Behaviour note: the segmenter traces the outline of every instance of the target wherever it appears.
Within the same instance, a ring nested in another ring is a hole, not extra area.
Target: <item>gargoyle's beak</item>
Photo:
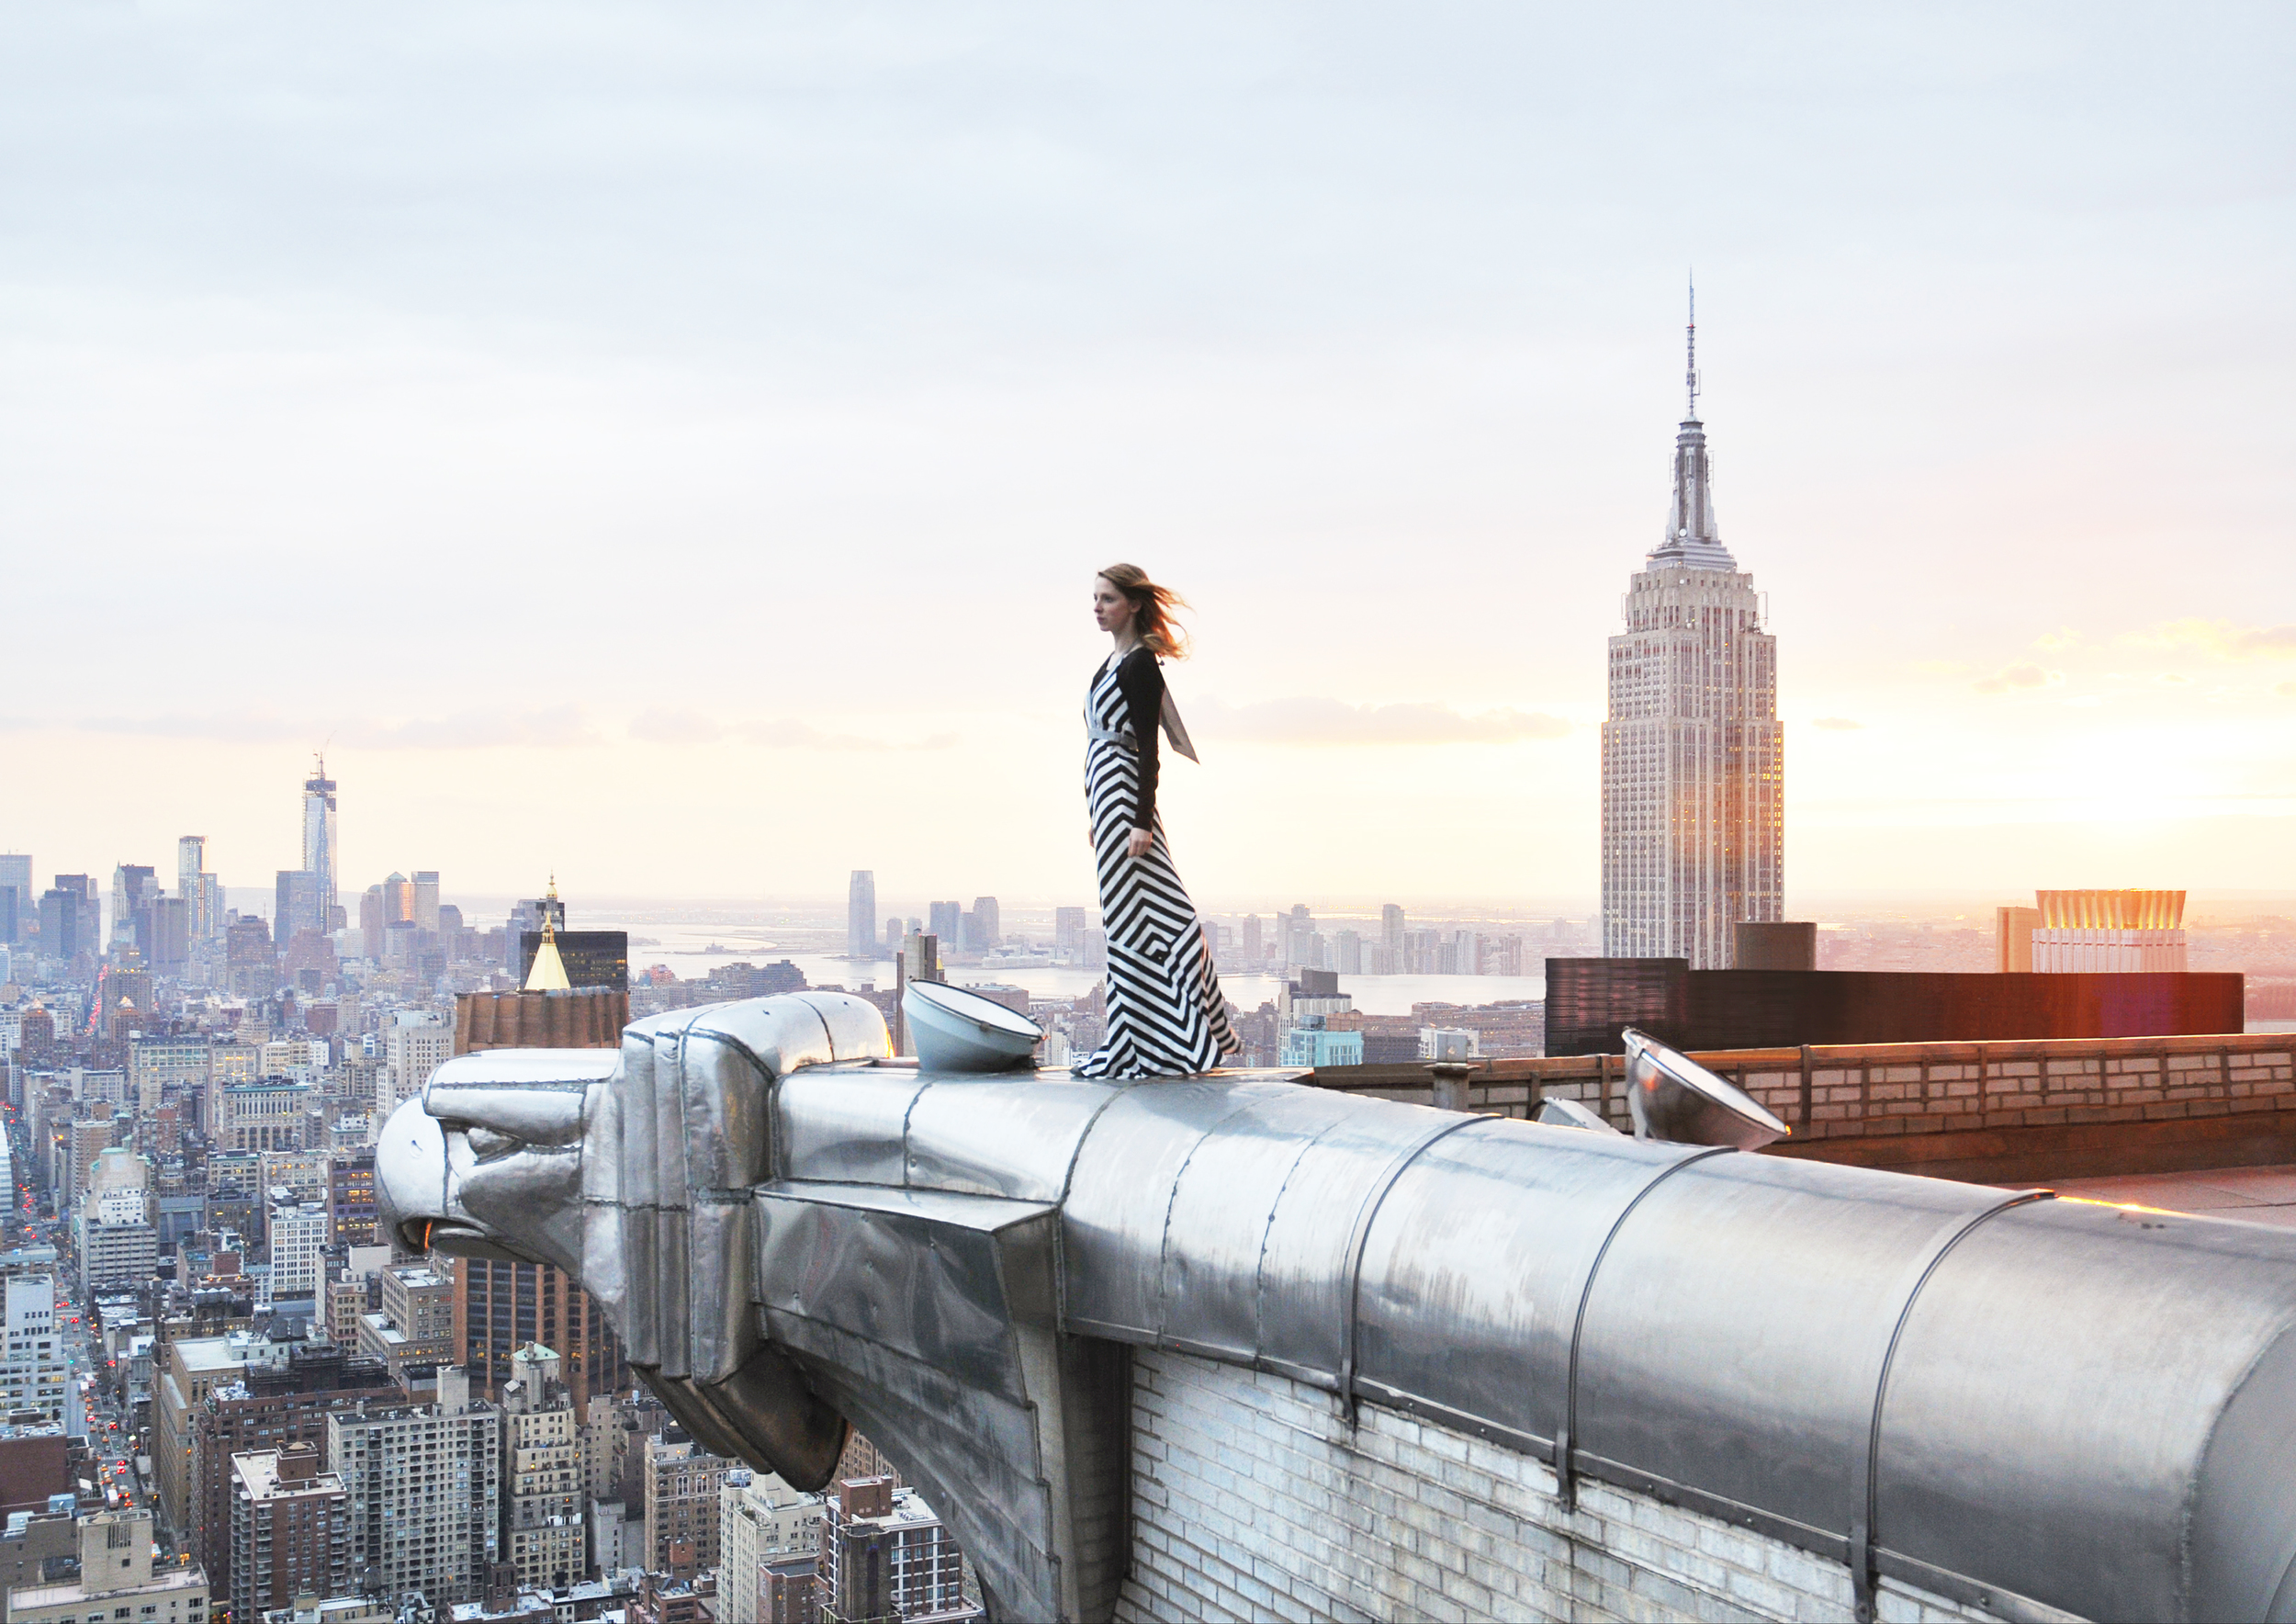
[[[388,1121],[376,1150],[376,1189],[378,1212],[389,1232],[413,1252],[435,1251],[447,1256],[515,1262],[538,1261],[505,1246],[484,1226],[456,1210],[450,1195],[450,1164],[445,1133],[438,1121],[426,1113],[419,1098],[401,1102]]]

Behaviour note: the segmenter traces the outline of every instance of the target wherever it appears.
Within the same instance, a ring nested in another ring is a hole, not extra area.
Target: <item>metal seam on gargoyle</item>
[[[1716,1156],[1735,1154],[1735,1147],[1725,1145],[1705,1149],[1669,1164],[1648,1180],[1616,1215],[1589,1265],[1580,1289],[1570,1343],[1559,1426],[1553,1444],[1559,1494],[1567,1506],[1576,1506],[1574,1452],[1577,1447],[1579,1374],[1581,1347],[1588,1309],[1604,1261],[1628,1221],[1649,1195],[1679,1171]]]
[[[1472,1115],[1462,1115],[1433,1124],[1395,1156],[1374,1187],[1364,1197],[1348,1241],[1342,1301],[1344,1322],[1337,1387],[1343,1409],[1352,1424],[1355,1416],[1355,1383],[1363,1255],[1379,1208],[1406,1168],[1429,1146],[1454,1133],[1477,1124],[1485,1119]]]
[[[1908,1325],[1923,1290],[1961,1243],[1996,1217],[2019,1208],[2055,1198],[2053,1190],[2034,1190],[2009,1193],[1987,1208],[1947,1224],[1927,1257],[1918,1258],[1882,1355],[1874,1382],[1870,1422],[1862,1449],[1852,1458],[1852,1505],[1856,1521],[1847,1534],[1847,1555],[1859,1618],[1873,1618],[1875,1563],[1881,1542],[1876,1521],[1883,1419],[1892,1366]]]
[[[1151,1329],[1159,1345],[1169,1345],[1166,1335],[1170,1320],[1170,1242],[1173,1214],[1188,1168],[1198,1151],[1225,1125],[1246,1114],[1258,1102],[1248,1100],[1201,1130],[1173,1174],[1171,1189],[1167,1195],[1163,1224],[1160,1231],[1156,1267],[1154,1304],[1156,1323]]]
[[[1260,1368],[1271,1368],[1267,1348],[1266,1313],[1267,1252],[1276,1217],[1297,1173],[1311,1153],[1348,1120],[1342,1116],[1326,1124],[1299,1145],[1268,1204],[1261,1226],[1255,1271],[1254,1340],[1255,1364]]]

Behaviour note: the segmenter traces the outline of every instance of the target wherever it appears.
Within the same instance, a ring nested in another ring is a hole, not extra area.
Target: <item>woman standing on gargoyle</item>
[[[1131,564],[1116,564],[1095,576],[1093,600],[1096,622],[1112,637],[1113,651],[1096,673],[1086,698],[1086,785],[1107,948],[1107,1032],[1104,1046],[1077,1062],[1078,1076],[1120,1079],[1201,1073],[1240,1049],[1194,908],[1172,863],[1156,807],[1159,727],[1179,754],[1197,759],[1164,682],[1158,660],[1185,657],[1185,637],[1169,614],[1183,602]]]

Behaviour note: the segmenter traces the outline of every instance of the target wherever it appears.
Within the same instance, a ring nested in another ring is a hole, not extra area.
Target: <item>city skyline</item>
[[[343,829],[342,871],[383,874],[413,852],[507,896],[552,863],[585,894],[830,892],[864,860],[889,887],[962,870],[997,894],[1062,893],[1084,880],[1074,707],[1097,648],[1083,606],[1091,570],[1132,556],[1195,601],[1199,655],[1171,677],[1207,763],[1168,775],[1175,850],[1206,896],[1312,890],[1346,873],[1370,895],[1586,894],[1597,867],[1598,651],[1615,624],[1618,568],[1649,533],[1685,262],[1707,295],[1705,367],[1731,402],[1725,481],[1776,601],[1796,888],[1864,890],[1884,848],[1898,887],[2254,884],[2296,835],[2296,610],[2279,582],[2293,241],[2269,155],[2286,144],[2284,12],[1942,18],[1914,39],[1883,17],[1841,17],[1825,34],[1684,14],[1652,39],[1629,19],[1457,12],[1396,43],[1375,21],[1176,15],[1153,41],[1109,17],[1016,28],[1007,13],[955,11],[883,38],[808,18],[643,35],[658,78],[632,77],[626,22],[560,38],[540,79],[485,28],[426,12],[388,38],[350,18],[146,19],[133,50],[76,13],[8,21],[19,207],[6,227],[17,298],[0,321],[0,437],[18,600],[73,603],[84,557],[111,560],[105,659],[83,661],[74,616],[28,617],[17,644],[30,672],[0,705],[8,746],[58,785],[136,762],[138,797],[22,796],[0,841],[91,873],[197,828],[227,876],[298,866],[276,791],[316,749],[366,810]],[[609,680],[538,683],[535,639],[481,630],[500,603]],[[302,642],[201,636],[183,605],[218,591],[231,617],[313,629]],[[1345,817],[1300,819],[1290,803],[1302,783],[1345,785]],[[684,590],[676,615],[627,615],[633,586]],[[620,132],[620,179],[594,178],[602,132]],[[856,806],[787,784],[869,782]],[[144,208],[152,160],[181,211]],[[1445,786],[1442,839],[1425,838],[1428,784]],[[909,786],[931,784],[951,811],[917,818]],[[693,187],[736,207],[659,211]]]
[[[2296,590],[2285,562],[2296,378],[2296,8],[1936,8],[1051,6],[1025,2],[393,7],[0,7],[0,598],[9,604],[0,753],[0,1618],[41,1624],[975,1624],[989,1618],[2262,1617],[2296,1595],[2296,1500],[2274,1496],[2296,1382]],[[1127,880],[1104,791],[1127,761],[1098,590],[1137,568],[1176,610],[1152,884]]]

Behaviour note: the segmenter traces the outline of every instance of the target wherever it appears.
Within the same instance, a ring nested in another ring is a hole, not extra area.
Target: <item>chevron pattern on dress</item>
[[[1107,1034],[1102,1047],[1075,1064],[1077,1076],[1120,1079],[1200,1074],[1240,1049],[1198,917],[1172,861],[1159,814],[1150,852],[1136,860],[1126,854],[1141,796],[1137,754],[1127,743],[1094,737],[1087,741],[1086,788],[1091,817],[1107,952]],[[1086,710],[1090,726],[1103,733],[1128,733],[1129,716],[1114,662],[1103,666],[1089,693]]]

